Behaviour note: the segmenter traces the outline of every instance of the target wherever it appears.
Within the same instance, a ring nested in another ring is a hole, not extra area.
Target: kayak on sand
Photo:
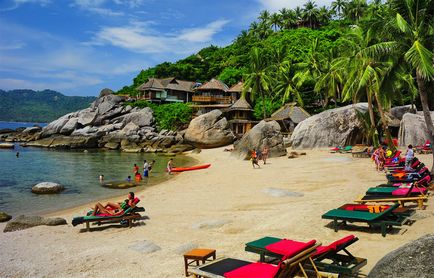
[[[210,164],[203,164],[205,165],[200,165],[188,167],[176,167],[172,168],[171,172],[179,172],[195,170],[204,169],[208,168],[212,165]]]

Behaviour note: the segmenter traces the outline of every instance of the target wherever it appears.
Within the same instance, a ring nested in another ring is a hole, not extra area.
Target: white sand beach
[[[307,151],[307,155],[296,159],[272,158],[260,169],[252,169],[250,162],[236,159],[219,147],[191,155],[202,163],[212,163],[211,167],[205,170],[185,172],[166,182],[136,193],[149,219],[141,221],[132,228],[106,227],[96,228],[90,232],[84,232],[84,225],[75,227],[71,225],[51,227],[41,226],[21,231],[0,234],[0,277],[184,277],[182,254],[192,247],[212,248],[217,250],[217,256],[226,256],[254,260],[259,256],[244,251],[244,244],[264,236],[273,236],[299,240],[316,239],[325,244],[352,233],[361,239],[349,248],[354,255],[368,259],[368,264],[362,271],[366,275],[379,259],[393,249],[434,230],[434,201],[430,197],[426,210],[417,212],[426,218],[418,220],[411,226],[404,226],[384,239],[378,231],[373,233],[366,229],[342,230],[336,233],[326,225],[331,222],[321,219],[321,215],[329,210],[351,202],[370,188],[386,181],[384,173],[377,173],[371,160],[352,158],[350,154],[332,154],[325,150]],[[77,208],[52,214],[49,216],[64,217],[70,223],[73,216],[85,215],[91,204]],[[162,248],[152,253],[141,252],[144,241],[151,242]],[[417,155],[426,165],[431,165],[431,155]],[[281,189],[299,193],[294,196],[277,196],[284,191],[273,189]],[[0,230],[4,229],[5,223],[0,223]]]

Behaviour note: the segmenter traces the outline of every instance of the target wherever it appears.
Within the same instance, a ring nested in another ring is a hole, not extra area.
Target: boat
[[[188,167],[176,167],[172,168],[171,172],[181,172],[195,170],[210,168],[211,164],[203,164],[205,165],[200,165]]]

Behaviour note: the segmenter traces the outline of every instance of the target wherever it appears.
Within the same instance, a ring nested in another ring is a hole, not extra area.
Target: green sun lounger
[[[346,225],[347,222],[354,223],[354,222],[365,223],[369,225],[369,227],[375,228],[376,227],[380,227],[382,236],[385,237],[387,233],[388,229],[394,226],[401,226],[408,222],[407,216],[403,214],[393,213],[394,210],[399,207],[398,202],[382,212],[378,213],[374,213],[363,211],[353,211],[341,209],[333,209],[322,215],[322,219],[328,219],[333,220],[333,227],[336,233],[341,225]]]
[[[86,225],[86,231],[90,231],[90,223],[96,223],[99,225],[107,224],[111,223],[124,222],[126,223],[128,227],[131,227],[133,221],[141,218],[142,216],[138,213],[146,210],[142,207],[136,207],[132,208],[130,207],[121,214],[112,216],[94,216],[90,215],[78,217],[74,217],[72,221],[72,225],[74,226],[85,223]]]
[[[352,276],[358,273],[361,268],[367,264],[367,260],[363,258],[359,258],[352,255],[346,248],[358,240],[358,238],[353,236],[354,237],[342,244],[335,245],[336,249],[325,252],[317,256],[313,253],[312,258],[316,267],[318,270],[330,273],[336,273],[342,275],[347,275]],[[260,262],[278,260],[282,260],[282,255],[277,254],[267,250],[266,246],[283,240],[281,238],[273,237],[264,237],[262,238],[245,244],[245,251],[258,254],[260,255]],[[338,252],[343,251],[343,254]]]

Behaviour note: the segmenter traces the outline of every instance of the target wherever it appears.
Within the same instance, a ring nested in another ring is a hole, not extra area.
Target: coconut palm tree
[[[282,62],[282,64],[277,73],[276,85],[274,89],[274,94],[275,92],[274,98],[279,97],[283,104],[289,100],[296,101],[300,106],[304,106],[304,105],[300,90],[301,85],[300,79],[303,78],[301,71],[293,70],[293,65],[288,61]]]
[[[343,12],[345,8],[348,3],[348,1],[346,0],[336,0],[331,3],[331,8],[337,15],[340,20],[342,17]]]
[[[316,26],[318,24],[319,20],[319,11],[315,2],[316,1],[310,1],[310,0],[304,4],[303,7],[303,11],[302,18],[305,24],[308,24],[309,27],[312,28]]]
[[[364,14],[368,6],[366,0],[352,0],[346,5],[345,6],[344,10],[344,14],[346,18],[357,22]]]
[[[245,82],[244,91],[244,95],[250,88],[250,99],[253,101],[259,95],[262,99],[263,118],[266,119],[265,100],[265,94],[270,91],[271,77],[269,76],[267,71],[268,67],[267,59],[264,56],[261,50],[255,47],[251,51],[249,57],[249,62],[247,72],[244,77]]]
[[[407,63],[415,73],[416,80],[426,125],[427,127],[429,140],[434,143],[434,125],[430,114],[428,92],[427,93],[428,84],[434,80],[433,52],[434,48],[434,0],[405,0],[407,1],[392,0],[390,3],[395,18],[391,21],[387,21],[386,28],[395,39],[400,38],[396,41],[400,46],[398,55],[404,58]],[[434,157],[434,144],[431,144],[433,151],[433,159]],[[434,163],[431,170],[434,171]]]
[[[279,29],[281,30],[283,25],[282,17],[281,15],[277,13],[273,13],[270,17],[269,21],[271,25],[275,32]]]

